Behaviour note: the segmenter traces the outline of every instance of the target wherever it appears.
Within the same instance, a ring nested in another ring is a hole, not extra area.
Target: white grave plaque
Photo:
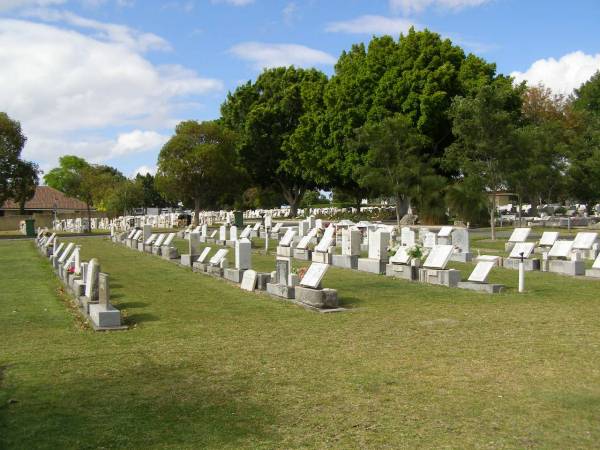
[[[157,238],[153,246],[160,247],[165,239],[166,239],[167,235],[165,234],[160,234]]]
[[[61,255],[58,260],[59,263],[64,263],[66,259],[67,258],[74,247],[74,243],[69,243],[64,251]]]
[[[513,243],[524,242],[526,241],[531,231],[531,228],[515,228],[508,241]]]
[[[552,247],[555,243],[557,240],[559,236],[559,232],[543,232],[539,242],[539,246],[548,247]]]
[[[208,261],[212,265],[219,265],[222,261],[227,255],[229,251],[228,249],[219,249],[215,255]]]
[[[164,241],[162,245],[165,246],[170,246],[175,236],[175,233],[170,233]]]
[[[450,259],[454,249],[453,245],[437,245],[432,248],[423,266],[426,268],[437,269],[443,270],[446,266]]]
[[[205,247],[198,258],[197,258],[196,262],[200,263],[204,263],[204,262],[206,259],[211,250],[211,247]]]
[[[597,238],[597,233],[591,232],[581,232],[576,235],[573,245],[573,249],[583,250],[587,250],[591,249],[593,245]]]
[[[569,257],[573,247],[573,241],[561,240],[557,240],[554,244],[550,250],[548,254],[549,257],[561,257],[565,258]]]
[[[311,288],[316,289],[318,288],[329,266],[323,263],[312,263],[311,265],[300,282],[300,285]]]
[[[490,272],[496,263],[492,261],[481,261],[477,263],[477,264],[468,279],[468,281],[480,283],[485,283],[488,277]]]
[[[289,247],[291,244],[293,239],[296,234],[296,230],[295,230],[291,228],[287,230],[285,234],[282,238],[279,243],[280,246],[285,247]]]
[[[322,238],[319,243],[315,248],[315,251],[324,253],[328,252],[329,248],[333,241],[333,237],[335,230],[333,226],[329,226],[325,231]]]
[[[399,247],[395,254],[390,258],[390,262],[396,264],[403,264],[405,265],[409,263],[411,258],[409,254],[408,253],[408,247],[402,246],[400,247]]]
[[[451,234],[453,230],[453,227],[451,226],[443,226],[440,230],[437,235],[439,237],[449,237]]]
[[[245,271],[242,278],[241,286],[240,286],[242,290],[250,291],[250,292],[254,291],[256,285],[257,279],[257,272],[253,270],[250,269]]]
[[[509,256],[511,258],[521,258],[521,253],[525,254],[523,256],[526,260],[531,255],[534,249],[534,243],[522,242],[517,242],[514,246]]]

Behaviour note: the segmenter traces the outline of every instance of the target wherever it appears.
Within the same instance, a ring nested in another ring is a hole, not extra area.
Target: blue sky
[[[0,106],[12,117],[20,121],[29,140],[23,156],[38,162],[45,171],[54,166],[61,154],[76,154],[95,162],[113,165],[128,175],[155,169],[157,153],[180,119],[206,120],[218,117],[221,101],[240,83],[256,77],[262,67],[292,64],[305,67],[316,67],[331,75],[337,56],[356,42],[368,42],[372,35],[397,34],[414,25],[417,29],[430,28],[498,66],[498,71],[535,84],[542,82],[557,92],[568,93],[600,69],[600,40],[597,29],[600,18],[600,1],[578,0],[567,2],[532,0],[217,0],[0,0]]]

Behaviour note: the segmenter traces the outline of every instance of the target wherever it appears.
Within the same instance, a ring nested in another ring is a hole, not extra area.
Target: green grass
[[[61,295],[48,261],[39,256],[29,241],[0,242],[0,448],[32,449],[139,448],[150,449],[257,448],[595,448],[600,440],[600,320],[599,282],[544,273],[527,274],[527,294],[516,294],[517,272],[500,269],[493,271],[491,281],[508,284],[507,293],[495,296],[418,284],[374,275],[332,268],[325,277],[324,286],[337,288],[346,313],[322,315],[261,294],[247,293],[224,281],[193,273],[155,257],[115,245],[104,239],[80,239],[84,258],[95,256],[110,276],[113,304],[122,310],[130,330],[100,334],[83,327]],[[274,258],[254,252],[253,263],[260,270],[273,270]],[[455,264],[467,276],[472,265]]]

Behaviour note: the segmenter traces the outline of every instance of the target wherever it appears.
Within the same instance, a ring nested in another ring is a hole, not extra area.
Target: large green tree
[[[366,124],[378,123],[387,117],[400,114],[408,118],[417,131],[429,139],[429,144],[421,150],[424,157],[431,158],[434,164],[443,155],[445,148],[453,142],[452,124],[447,112],[454,96],[467,96],[495,78],[495,66],[473,55],[466,55],[462,49],[434,32],[410,30],[396,41],[389,36],[376,37],[371,40],[367,48],[362,44],[354,45],[350,51],[342,53],[335,67],[335,73],[328,84],[325,94],[326,112],[326,138],[321,159],[336,187],[353,194],[357,201],[366,193],[356,179],[355,168],[364,164],[368,148],[351,145],[356,130]],[[436,172],[443,172],[438,165]]]
[[[237,133],[237,152],[251,179],[252,184],[263,188],[278,187],[291,208],[292,215],[296,215],[297,209],[305,192],[317,186],[327,185],[328,181],[319,169],[320,155],[315,150],[324,132],[322,128],[323,94],[328,79],[323,73],[314,69],[307,70],[291,67],[265,70],[254,83],[249,82],[237,88],[234,93],[229,93],[221,108],[222,123]]]
[[[20,165],[20,155],[27,139],[22,132],[20,123],[10,118],[6,113],[0,112],[0,206],[9,198],[14,195],[14,178],[19,168],[23,168]]]
[[[510,175],[519,163],[520,154],[517,135],[517,130],[521,122],[521,95],[523,87],[514,88],[511,79],[500,78],[492,83],[481,87],[473,97],[455,97],[449,114],[453,121],[453,130],[456,140],[446,151],[446,161],[449,166],[457,169],[461,177],[474,177],[489,193],[489,210],[492,240],[496,238],[495,229],[495,216],[497,204],[497,194],[508,186]]]
[[[584,111],[596,115],[600,115],[600,71],[597,71],[588,81],[582,84],[579,88],[575,90],[573,98],[573,105],[576,110]]]
[[[66,155],[59,158],[59,167],[53,168],[44,176],[44,180],[47,185],[61,191],[67,195],[81,200],[86,204],[88,224],[91,222],[91,207],[96,206],[100,209],[106,209],[105,204],[118,183],[122,182],[126,179],[119,171],[109,166],[103,165],[91,165],[82,158],[71,155]],[[89,228],[85,231],[91,231]]]
[[[37,186],[39,183],[39,168],[35,163],[27,161],[19,160],[16,166],[12,182],[12,198],[19,206],[20,214],[25,214],[25,203],[32,198],[35,194]]]
[[[236,193],[240,190],[243,172],[238,167],[235,149],[235,136],[233,132],[216,122],[208,122],[184,121],[176,126],[175,133],[163,147],[160,152],[158,160],[158,168],[156,179],[157,189],[172,201],[180,201],[186,204],[192,204],[195,212],[193,223],[197,224],[198,214],[201,208],[213,208],[218,206],[223,198],[233,192]]]
[[[135,181],[142,193],[141,200],[141,205],[144,209],[145,214],[148,207],[164,208],[167,204],[165,200],[156,187],[155,178],[152,174],[148,173],[144,175],[136,174]]]
[[[358,131],[355,145],[368,148],[364,165],[358,168],[356,175],[360,186],[364,186],[375,193],[391,197],[395,200],[397,223],[399,228],[402,214],[401,205],[414,196],[419,194],[419,188],[428,174],[430,166],[423,157],[422,149],[429,145],[429,139],[418,131],[413,125],[411,120],[405,116],[398,115],[383,119],[381,123],[375,124],[368,123]]]

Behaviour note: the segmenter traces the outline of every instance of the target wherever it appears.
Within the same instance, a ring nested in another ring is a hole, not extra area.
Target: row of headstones
[[[538,242],[527,242],[531,232],[531,228],[515,228],[505,245],[505,249],[510,255],[502,260],[503,267],[516,269],[522,259],[525,271],[535,271],[539,270],[574,276],[584,276],[600,278],[600,245],[597,232],[578,232],[573,240],[559,239],[559,232],[544,232]],[[585,269],[585,259],[594,261],[591,269]],[[534,256],[541,255],[541,259]]]
[[[328,265],[402,278],[408,280],[488,292],[499,292],[504,286],[488,284],[487,279],[494,264],[486,260],[479,262],[466,282],[461,282],[461,276],[458,270],[446,268],[448,264],[455,256],[458,261],[470,260],[468,230],[460,228],[443,227],[435,237],[435,242],[431,241],[432,232],[426,229],[419,234],[423,245],[420,250],[426,258],[422,265],[414,250],[417,244],[417,233],[408,227],[401,228],[401,242],[393,256],[388,258],[388,249],[390,245],[391,233],[383,229],[368,230],[368,254],[366,258],[360,258],[363,236],[360,230],[351,228],[341,229],[341,254],[334,254],[335,240],[335,228],[332,223],[326,230],[312,251],[307,248],[310,241],[316,234],[313,229],[294,246],[293,241],[295,230],[290,229],[281,240],[277,249],[277,259],[293,256],[302,259],[312,259],[313,263]]]
[[[178,249],[172,245],[176,233],[152,233],[152,227],[149,225],[145,225],[140,229],[133,229],[125,233],[114,233],[111,237],[113,242],[122,244],[132,249],[156,255],[161,257],[166,260],[173,261],[178,260],[180,257]]]
[[[80,257],[81,246],[70,243],[59,242],[55,232],[50,235],[43,230],[38,230],[36,241],[38,248],[42,254],[50,259],[53,269],[66,288],[72,293],[78,304],[80,312],[88,319],[96,330],[112,330],[126,328],[121,325],[121,316],[120,311],[111,305],[110,300],[109,275],[101,272],[100,266],[97,259],[93,258],[88,262],[81,262]]]

